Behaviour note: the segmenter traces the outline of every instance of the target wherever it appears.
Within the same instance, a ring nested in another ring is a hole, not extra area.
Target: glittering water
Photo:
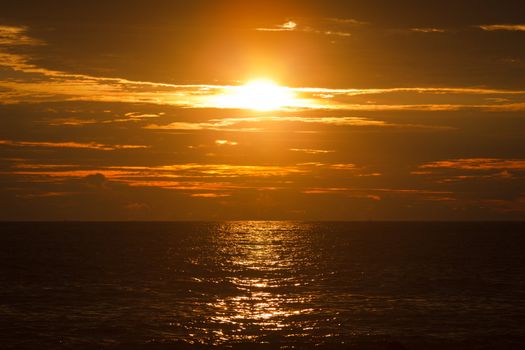
[[[226,222],[219,223],[0,223],[0,341],[2,349],[189,349],[213,346],[241,348],[323,348],[386,349],[389,342],[399,342],[409,349],[525,349],[525,223],[310,223],[288,222]]]

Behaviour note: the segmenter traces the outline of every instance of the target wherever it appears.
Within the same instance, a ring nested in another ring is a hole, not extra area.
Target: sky
[[[525,220],[525,6],[522,1],[262,1],[255,3],[244,1],[18,1],[1,1],[0,7],[0,220]]]

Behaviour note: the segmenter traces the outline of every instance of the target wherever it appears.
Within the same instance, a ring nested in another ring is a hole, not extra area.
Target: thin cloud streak
[[[422,28],[410,28],[410,31],[418,33],[445,33],[446,31],[445,29],[439,28],[428,27],[424,27]]]
[[[292,148],[288,150],[295,152],[299,152],[309,154],[322,154],[333,153],[336,151],[332,150],[314,149],[293,148]]]
[[[293,21],[288,21],[280,25],[278,25],[274,27],[265,28],[265,27],[256,28],[257,31],[292,31],[296,29],[298,24]]]
[[[260,132],[265,130],[264,123],[281,123],[288,122],[293,123],[316,124],[340,127],[346,126],[367,127],[413,128],[418,129],[450,130],[454,128],[443,126],[409,124],[402,124],[390,123],[383,121],[360,117],[308,117],[286,116],[262,116],[258,117],[248,117],[230,118],[212,119],[206,122],[174,122],[164,125],[153,124],[147,125],[143,128],[157,130],[186,130],[190,131],[205,130],[244,131]],[[255,124],[257,127],[246,127],[245,124]]]
[[[424,164],[419,167],[423,169],[431,169],[448,168],[466,170],[525,170],[525,160],[521,159],[512,159],[490,158],[466,158],[462,159],[457,159],[438,161]]]
[[[269,32],[300,32],[318,34],[330,36],[350,37],[352,34],[348,32],[337,30],[319,29],[309,26],[298,25],[298,23],[291,21],[284,22],[285,23],[271,27],[259,27],[255,29],[256,31]],[[340,22],[331,21],[340,24],[349,24],[350,22],[340,20]],[[351,22],[354,26],[359,22]]]
[[[444,201],[444,202],[457,200],[453,196],[455,192],[447,191],[441,191],[424,189],[388,188],[368,188],[346,187],[319,187],[315,188],[308,188],[302,191],[305,195],[341,195],[346,197],[366,199],[374,201],[382,201],[387,196],[403,196],[416,197],[426,201]]]
[[[54,148],[70,148],[100,150],[105,151],[109,151],[127,149],[136,149],[149,148],[149,146],[143,145],[130,145],[122,144],[110,145],[93,142],[86,143],[72,142],[48,142],[26,141],[0,140],[0,145],[10,146],[15,147],[31,147]]]
[[[190,195],[192,196],[190,197],[207,198],[217,198],[228,197],[232,195],[228,193],[195,193]]]
[[[477,27],[479,28],[486,31],[525,31],[525,24],[493,24],[489,25],[481,25]]]
[[[330,22],[341,25],[350,26],[355,26],[353,27],[366,25],[369,23],[367,22],[366,22],[350,18],[337,18],[331,17],[333,18],[326,18],[325,21]]]

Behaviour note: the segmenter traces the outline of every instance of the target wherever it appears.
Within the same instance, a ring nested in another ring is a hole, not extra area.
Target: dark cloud
[[[90,187],[101,189],[106,187],[108,180],[103,174],[99,173],[94,173],[96,174],[91,174],[84,177],[82,181],[87,185]]]

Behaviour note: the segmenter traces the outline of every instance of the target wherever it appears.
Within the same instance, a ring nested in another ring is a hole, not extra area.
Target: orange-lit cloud
[[[54,191],[56,192],[39,192],[22,194],[18,194],[16,197],[29,199],[34,198],[56,197],[59,197],[73,195],[77,194],[74,192],[58,192]]]
[[[314,149],[293,148],[292,148],[289,150],[295,152],[300,152],[310,154],[323,154],[336,152],[334,150],[330,150]]]
[[[342,170],[352,170],[356,169],[356,168],[355,164],[349,163],[336,163],[334,164],[329,164],[325,166],[329,168],[329,169]]]
[[[347,26],[354,26],[352,27],[358,26],[362,26],[368,24],[368,22],[366,22],[351,18],[340,18],[333,17],[329,18],[325,18],[325,21],[334,23]]]
[[[297,27],[297,23],[294,23],[296,22],[290,20],[282,24],[274,26],[275,27],[267,27],[269,28],[264,27],[256,28],[256,30],[261,31],[292,31],[296,29]]]
[[[29,46],[42,45],[42,42],[26,35],[27,28],[19,26],[12,26],[0,25],[0,46]]]
[[[163,113],[156,114],[152,113],[151,113],[131,112],[129,112],[125,114],[126,120],[133,120],[131,121],[140,120],[153,118],[157,118],[165,114]]]
[[[421,27],[423,28],[410,28],[410,31],[414,32],[423,33],[442,33],[446,32],[446,30],[441,28],[425,27]]]
[[[128,112],[123,114],[116,117],[111,117],[111,119],[84,119],[76,117],[55,118],[47,119],[46,122],[48,125],[59,126],[80,126],[94,124],[110,124],[114,123],[135,122],[150,120],[154,118],[159,118],[166,114],[164,113],[148,113],[132,112]],[[77,113],[80,111],[71,111],[69,110],[65,113]],[[112,112],[110,111],[104,111],[105,114]]]
[[[222,145],[220,146],[225,145],[234,146],[238,144],[236,141],[222,140],[215,140],[215,143],[218,145]]]
[[[404,127],[437,128],[444,128],[439,127],[420,125],[409,125],[388,123],[384,121],[374,120],[369,118],[357,117],[309,117],[287,116],[257,116],[253,117],[224,118],[216,119],[212,119],[206,122],[174,122],[164,125],[152,124],[144,126],[147,129],[172,130],[218,130],[241,131],[260,131],[264,129],[264,123],[281,123],[286,122],[312,124],[320,124],[336,126],[358,126],[381,127]],[[245,124],[256,124],[253,126],[248,126]]]
[[[227,193],[194,193],[190,195],[192,196],[191,197],[210,198],[219,198],[231,196]]]
[[[257,31],[270,32],[288,32],[295,31],[332,36],[348,37],[351,36],[351,33],[343,31],[337,30],[325,29],[321,29],[315,28],[309,25],[300,25],[295,22],[290,20],[282,24],[269,27],[260,27],[256,28]],[[343,20],[329,19],[328,21],[340,24],[344,24],[346,25],[350,24],[355,25],[360,22],[352,20]]]
[[[150,146],[140,145],[132,145],[120,144],[110,145],[93,142],[86,143],[72,142],[49,142],[27,141],[0,140],[0,145],[3,145],[17,147],[32,147],[55,148],[71,148],[88,149],[108,151],[124,149],[134,149],[147,148]]]
[[[408,189],[386,188],[367,188],[345,187],[319,187],[315,188],[309,188],[302,191],[303,193],[313,195],[331,195],[336,194],[348,197],[369,199],[375,201],[381,201],[386,195],[403,196],[415,196],[426,201],[454,201],[453,192],[449,191],[441,191],[422,189]]]
[[[456,159],[432,162],[421,165],[420,168],[424,169],[441,168],[449,168],[465,170],[525,170],[525,160],[519,159],[482,158],[466,158],[464,159]]]
[[[525,24],[492,24],[490,25],[481,25],[478,27],[486,31],[525,31]]]
[[[50,126],[51,125],[57,126],[61,125],[68,126],[79,126],[99,123],[99,121],[95,119],[90,119],[70,118],[58,118],[47,121]]]

